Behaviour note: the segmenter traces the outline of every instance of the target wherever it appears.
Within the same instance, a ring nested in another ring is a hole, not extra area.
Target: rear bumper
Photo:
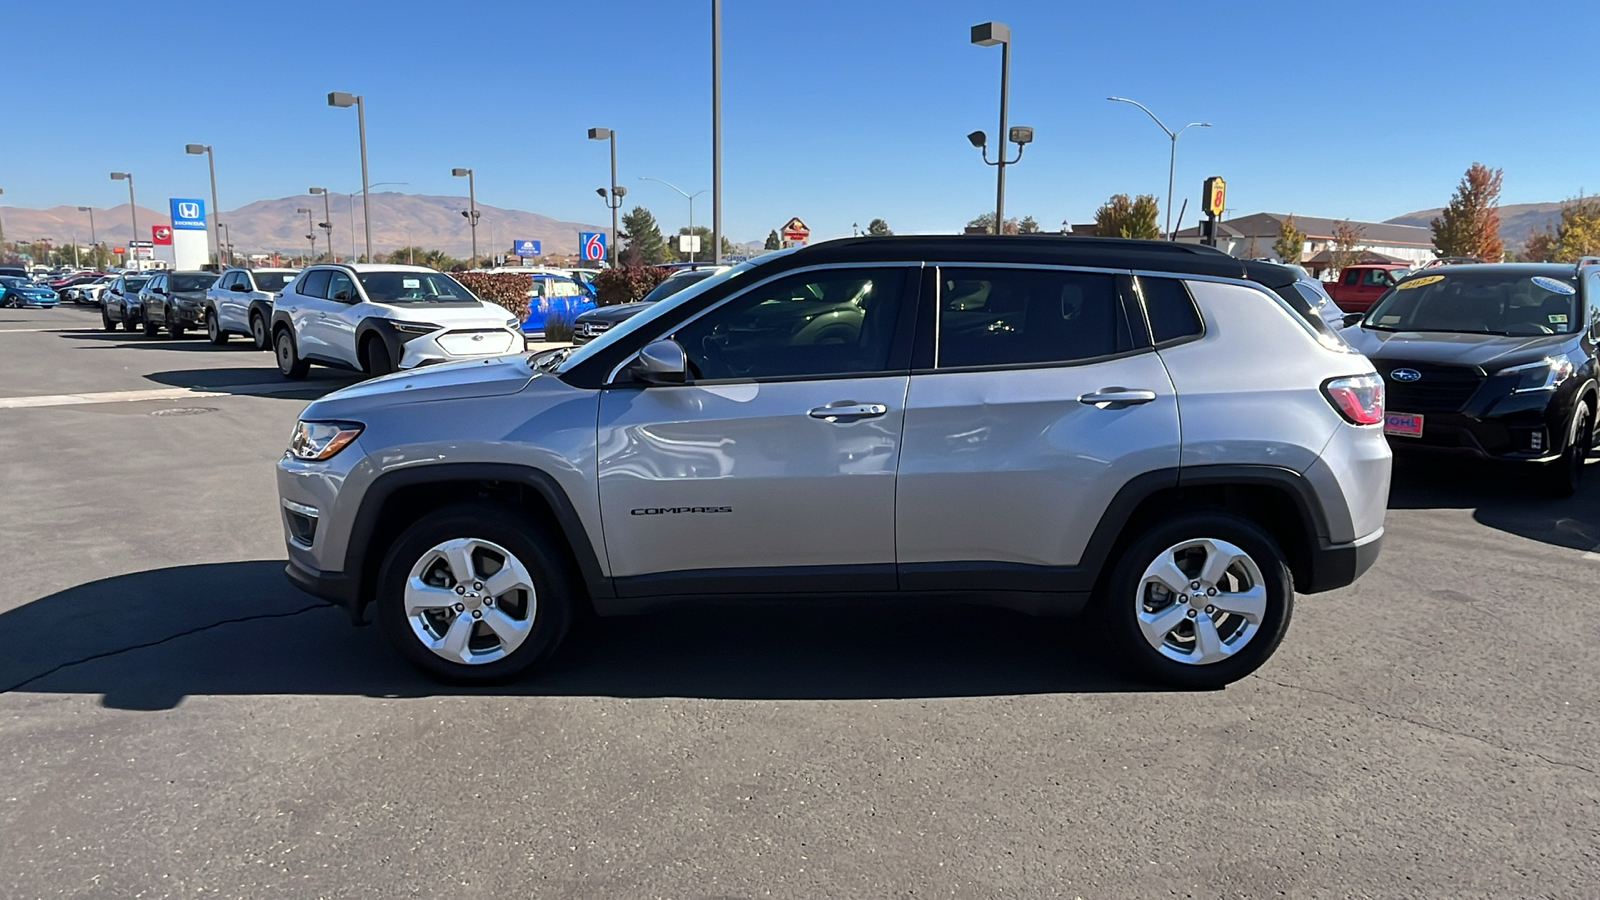
[[[1372,534],[1353,542],[1340,544],[1322,543],[1313,555],[1309,583],[1298,587],[1299,592],[1307,594],[1323,592],[1350,585],[1371,568],[1380,554],[1385,530],[1381,528]]]

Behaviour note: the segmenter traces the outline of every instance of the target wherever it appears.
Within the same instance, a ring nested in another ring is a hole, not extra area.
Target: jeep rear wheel
[[[1116,564],[1106,595],[1097,599],[1097,608],[1120,657],[1142,677],[1180,688],[1218,688],[1250,674],[1271,656],[1282,639],[1292,613],[1293,583],[1285,557],[1272,538],[1248,520],[1222,512],[1189,514],[1146,531],[1128,547]]]
[[[549,658],[566,635],[571,619],[572,592],[568,574],[552,541],[513,510],[485,503],[455,505],[427,515],[408,528],[389,550],[379,574],[376,599],[378,621],[386,635],[406,659],[435,678],[455,682],[481,682],[508,679]]]

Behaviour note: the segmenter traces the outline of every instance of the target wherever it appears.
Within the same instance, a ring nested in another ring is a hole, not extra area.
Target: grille
[[[1385,407],[1393,411],[1419,414],[1459,412],[1486,379],[1483,373],[1476,368],[1396,361],[1384,361],[1378,365],[1385,382]],[[1413,369],[1422,375],[1421,379],[1411,382],[1403,382],[1392,378],[1394,369]]]

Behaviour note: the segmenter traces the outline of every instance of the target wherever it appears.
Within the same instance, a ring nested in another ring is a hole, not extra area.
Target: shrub
[[[488,273],[465,272],[452,275],[480,299],[502,306],[520,321],[526,317],[529,307],[528,294],[532,288],[532,280],[529,275],[516,273]]]
[[[553,313],[544,322],[544,342],[570,342],[573,335],[573,321],[561,313]]]
[[[604,269],[592,279],[596,290],[596,305],[609,306],[637,301],[672,274],[669,270],[648,266],[622,266]]]

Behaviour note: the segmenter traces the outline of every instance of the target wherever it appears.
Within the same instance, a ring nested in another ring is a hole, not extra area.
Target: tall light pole
[[[308,232],[306,236],[310,243],[310,256],[308,259],[308,265],[314,264],[316,259],[315,246],[316,237],[315,233],[314,224],[312,219],[313,211],[308,208],[297,208],[296,212],[306,214],[308,221]]]
[[[722,264],[722,202],[721,177],[721,0],[712,0],[711,42],[712,46],[712,189],[713,220],[712,229],[713,259],[715,264]]]
[[[222,248],[220,210],[218,206],[213,149],[210,145],[205,145],[192,143],[186,145],[186,153],[193,155],[205,154],[208,159],[211,189],[213,234],[216,250],[216,261],[219,267],[225,266]]]
[[[972,26],[970,35],[971,43],[980,46],[1000,45],[1002,49],[998,140],[998,158],[994,164],[997,168],[997,188],[995,234],[1003,234],[1005,191],[1005,167],[1010,163],[1005,159],[1007,130],[1010,32],[1008,26],[995,20]],[[986,141],[981,142],[969,134],[969,139],[984,152],[985,162],[988,162],[986,152]],[[981,135],[980,131],[973,135]]]
[[[333,251],[331,214],[327,189],[322,187],[309,187],[308,192],[312,196],[319,195],[323,196],[325,211],[324,221],[317,224],[324,230],[331,262],[338,262],[336,255]]]
[[[352,243],[351,258],[353,262],[357,257],[356,232],[354,225],[353,210],[353,191],[346,192]],[[373,188],[382,186],[395,185],[409,185],[408,182],[391,182],[376,182],[369,186]],[[369,262],[373,261],[369,258]]]
[[[77,211],[83,211],[88,213],[89,221],[91,229],[91,245],[98,249],[98,244],[93,213],[93,208],[88,206],[79,206]]]
[[[358,111],[358,123],[363,184],[362,186],[364,215],[366,262],[373,262],[372,240],[369,198],[368,169],[364,117],[364,99],[362,95],[355,95],[344,92],[329,92],[328,97],[329,106],[344,108],[355,105]]]
[[[688,201],[689,211],[689,235],[694,236],[694,197],[707,192],[704,190],[698,191],[693,194],[688,193],[667,181],[649,176],[640,176],[641,180],[651,181],[665,185],[680,194]],[[697,254],[691,250],[691,262],[696,261]]]
[[[626,194],[626,188],[617,186],[616,141],[614,129],[597,127],[588,129],[588,138],[592,140],[607,140],[610,144],[611,187],[609,193],[604,188],[596,189],[612,213],[612,223],[609,253],[609,261],[614,267],[617,259],[618,212],[623,198]]]
[[[1169,183],[1166,202],[1166,236],[1169,241],[1172,237],[1172,203],[1175,163],[1176,144],[1179,136],[1190,127],[1212,127],[1208,122],[1191,122],[1174,132],[1169,128],[1149,109],[1137,101],[1120,97],[1108,97],[1108,101],[1128,103],[1141,109],[1169,136],[1171,144],[1169,158]]]
[[[3,217],[0,217],[0,253],[3,253],[4,249]],[[0,188],[0,195],[4,195],[4,190]]]
[[[467,177],[469,181],[469,210],[462,213],[469,221],[471,233],[471,259],[469,263],[469,268],[475,268],[477,252],[476,231],[479,215],[475,205],[475,195],[474,174],[472,168],[462,168],[458,167],[452,169],[452,177]]]
[[[132,173],[112,172],[109,177],[113,180],[125,180],[128,186],[130,202],[130,211],[133,233],[129,243],[128,252],[125,256],[125,261],[134,257],[132,242],[137,241],[139,237],[133,179]]]
[[[219,228],[221,231],[224,244],[227,248],[229,261],[231,261],[233,247],[229,234],[227,225],[219,222]]]

